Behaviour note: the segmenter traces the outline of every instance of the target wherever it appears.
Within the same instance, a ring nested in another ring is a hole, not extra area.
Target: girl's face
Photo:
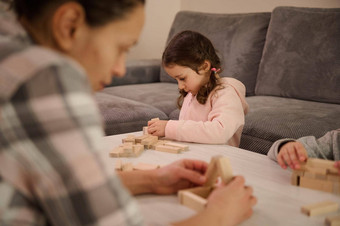
[[[81,37],[72,50],[68,54],[82,65],[85,69],[93,89],[95,91],[103,89],[105,85],[110,84],[114,76],[120,77],[124,75],[126,71],[125,66],[126,55],[128,51],[137,41],[141,32],[144,22],[144,6],[137,6],[134,10],[127,14],[125,18],[109,23],[103,26],[94,28],[87,26],[82,27]]]
[[[188,67],[181,66],[177,65],[172,65],[164,68],[167,73],[173,78],[177,80],[178,84],[178,88],[192,94],[192,95],[196,95],[201,87],[207,84],[209,78],[207,74],[206,70],[199,70],[198,73],[190,68]]]

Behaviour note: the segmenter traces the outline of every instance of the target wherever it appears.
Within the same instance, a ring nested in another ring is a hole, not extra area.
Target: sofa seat
[[[283,138],[299,138],[299,137],[312,135],[318,137],[322,136],[332,128],[340,128],[340,121],[338,120],[340,113],[340,104],[332,104],[288,98],[269,96],[254,96],[246,98],[250,108],[245,120],[245,124],[241,140],[240,148],[254,151],[265,155],[274,141]]]

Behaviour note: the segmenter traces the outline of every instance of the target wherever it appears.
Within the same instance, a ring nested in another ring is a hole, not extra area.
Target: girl
[[[170,42],[163,53],[162,62],[166,72],[173,78],[177,80],[180,93],[177,103],[181,110],[179,116],[179,120],[162,121],[148,121],[148,132],[153,135],[160,136],[180,141],[216,144],[226,144],[234,146],[239,146],[242,131],[244,123],[244,117],[248,110],[248,106],[245,100],[245,86],[237,80],[232,78],[222,78],[218,75],[221,70],[221,63],[210,40],[201,34],[193,31],[183,31],[176,35]]]
[[[193,184],[203,184],[205,180],[204,174],[207,164],[198,160],[180,160],[160,169],[141,172],[136,171],[117,174],[111,169],[105,166],[98,154],[104,134],[99,113],[93,98],[93,91],[102,89],[105,84],[110,83],[112,76],[122,76],[125,72],[125,52],[137,41],[144,22],[144,0],[73,0],[37,0],[33,1],[14,0],[13,5],[20,23],[8,23],[0,18],[0,193],[0,225],[143,225],[141,214],[131,194],[151,193],[164,194],[174,193]],[[221,223],[235,225],[249,217],[257,200],[252,195],[252,189],[245,186],[243,177],[236,177],[232,182],[216,189],[209,198],[208,206],[205,210],[176,225],[204,225]],[[19,30],[18,37],[12,36]],[[0,6],[0,17],[3,17]]]

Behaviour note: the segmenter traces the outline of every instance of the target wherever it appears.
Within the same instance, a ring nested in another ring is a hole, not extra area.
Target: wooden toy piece
[[[216,156],[211,159],[206,173],[207,181],[202,187],[198,187],[189,189],[182,190],[178,192],[178,196],[180,203],[184,205],[197,211],[200,211],[204,209],[207,203],[207,199],[211,192],[214,188],[215,183],[218,176],[221,176],[223,181],[229,181],[232,176],[231,172],[231,168],[229,164],[229,161],[226,157]]]
[[[175,153],[177,154],[181,152],[181,149],[176,147],[168,146],[165,144],[163,145],[159,145],[155,146],[155,150],[164,152]]]
[[[121,160],[117,160],[115,164],[115,170],[120,171],[122,170],[122,161]]]
[[[133,164],[131,163],[124,163],[122,166],[122,171],[132,171],[133,169]]]
[[[144,126],[143,129],[143,135],[145,135],[149,134],[148,131],[148,126]]]
[[[309,158],[305,164],[305,166],[309,167],[310,170],[312,168],[316,170],[319,168],[320,169],[326,169],[326,172],[329,173],[338,173],[338,171],[336,167],[334,165],[334,161],[322,159],[314,158]],[[303,163],[302,165],[304,165]]]
[[[291,177],[291,184],[294,185],[299,186],[300,184],[300,177],[304,175],[304,171],[296,170],[294,170]]]
[[[169,141],[161,140],[159,140],[155,143],[150,145],[150,149],[151,149],[155,150],[156,148],[156,146],[161,145],[163,145]]]
[[[151,146],[152,145],[156,143],[157,143],[158,139],[158,137],[157,136],[149,135],[147,137],[141,140],[141,144],[145,146],[146,148],[150,148]]]
[[[149,164],[143,163],[139,163],[132,168],[135,170],[150,170],[159,168],[160,166],[156,164]]]
[[[340,226],[340,215],[335,215],[337,216],[330,216],[325,219],[325,225],[330,226]]]
[[[303,213],[309,216],[315,216],[333,212],[337,211],[339,208],[339,204],[335,202],[329,201],[324,201],[326,202],[322,202],[304,206],[301,209],[302,213]]]
[[[122,155],[124,151],[122,147],[117,147],[113,149],[109,154],[110,157],[120,157],[121,153]]]
[[[144,151],[144,145],[140,144],[137,144],[133,145],[133,148],[134,156],[137,157]]]
[[[135,136],[133,135],[128,135],[126,138],[122,139],[122,143],[130,143],[135,144]]]
[[[178,195],[179,201],[181,204],[186,206],[198,212],[204,209],[207,203],[207,198],[212,190],[212,188],[210,187],[195,187],[197,188],[193,188],[179,191]]]
[[[213,157],[212,157],[209,164],[205,175],[207,179],[207,180],[204,185],[205,186],[213,186],[215,183],[217,179],[218,175],[217,164],[216,166],[217,159],[221,157],[222,156],[215,156]]]
[[[176,147],[181,149],[181,151],[187,151],[189,150],[189,146],[187,145],[177,143],[173,142],[165,142],[165,145],[170,146]]]
[[[158,118],[153,118],[149,121],[157,121],[161,119]]]
[[[149,137],[151,135],[147,134],[144,134],[146,135],[139,136],[135,138],[135,142],[137,143],[141,143],[143,139],[145,139]]]
[[[218,171],[223,183],[225,184],[229,183],[232,179],[233,178],[232,169],[228,158],[226,157],[222,157],[217,159],[216,163]]]
[[[301,163],[301,168],[293,171],[291,179],[291,184],[302,187],[328,192],[335,194],[340,194],[340,176],[337,171],[336,167],[334,165],[334,161],[313,158],[309,158],[305,163]]]
[[[306,177],[300,177],[300,186],[302,187],[309,188],[321,191],[330,192],[332,193],[333,191],[333,183],[330,181],[324,181],[320,182],[320,180],[310,178]]]

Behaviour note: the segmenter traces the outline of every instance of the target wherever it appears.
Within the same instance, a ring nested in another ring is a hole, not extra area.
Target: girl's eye
[[[179,78],[179,80],[184,81],[186,79],[184,78]]]

